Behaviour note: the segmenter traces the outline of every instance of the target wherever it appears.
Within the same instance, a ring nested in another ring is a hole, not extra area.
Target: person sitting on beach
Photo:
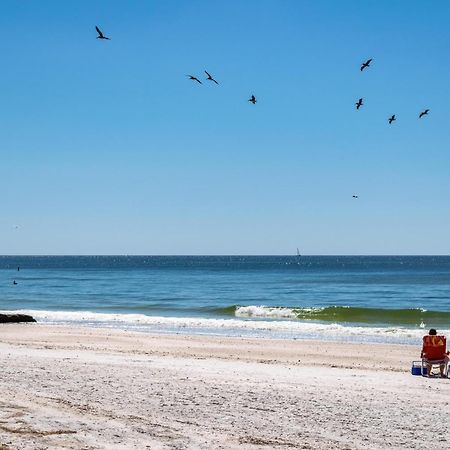
[[[436,329],[430,329],[428,335],[424,336],[422,349],[421,353],[421,357],[427,360],[426,366],[427,368],[427,376],[430,377],[432,369],[432,364],[427,361],[435,359],[437,360],[444,359],[439,363],[440,367],[440,376],[445,378],[444,371],[446,366],[449,362],[449,354],[448,350],[445,354],[445,341],[442,337],[438,336]],[[429,353],[427,354],[425,350],[426,343],[427,341],[428,350],[429,352],[429,345],[430,340],[432,342],[431,346],[436,348],[437,352]],[[432,336],[436,338],[429,339],[428,336]],[[437,348],[442,346],[442,349]],[[442,354],[440,351],[442,350]]]

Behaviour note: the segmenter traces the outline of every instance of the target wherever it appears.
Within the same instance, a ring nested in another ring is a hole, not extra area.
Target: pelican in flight
[[[392,124],[396,119],[395,114],[393,114],[388,120],[389,124]]]
[[[248,101],[252,103],[252,104],[256,104],[257,101],[255,96],[253,94]]]
[[[110,38],[106,37],[99,28],[97,25],[96,27],[95,27],[98,34],[97,39],[110,40]]]
[[[212,81],[218,85],[219,84],[205,69],[205,72],[207,76],[207,80],[208,80]]]
[[[363,104],[363,98],[360,98],[356,104],[355,104],[356,106],[356,108],[358,111]]]
[[[428,115],[429,109],[427,109],[423,111],[419,114],[419,118],[421,118],[426,115]]]
[[[197,81],[199,84],[203,84],[202,83],[197,77],[190,75],[185,75],[191,80]]]
[[[371,62],[372,62],[372,59],[368,59],[366,62],[362,63],[360,68],[361,72],[365,69],[369,67]]]

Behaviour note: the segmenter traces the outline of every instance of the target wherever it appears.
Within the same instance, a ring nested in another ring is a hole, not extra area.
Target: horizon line
[[[0,257],[66,257],[293,257],[297,258],[308,257],[450,257],[450,254],[366,254],[304,254],[298,255],[294,253],[284,254],[240,254],[235,253],[231,254],[10,254],[0,255]]]

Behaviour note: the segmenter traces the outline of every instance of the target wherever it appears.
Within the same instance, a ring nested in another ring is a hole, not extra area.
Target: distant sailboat
[[[301,257],[301,255],[298,248],[297,249],[297,257]]]

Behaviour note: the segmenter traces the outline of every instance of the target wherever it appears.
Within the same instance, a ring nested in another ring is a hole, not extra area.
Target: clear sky
[[[1,191],[0,254],[293,254],[298,246],[303,254],[450,254],[450,41],[448,0],[425,1],[409,0],[309,0],[200,0],[168,1],[121,0],[33,1],[2,0],[0,7],[0,187]],[[111,37],[111,41],[96,40],[95,24]],[[372,66],[361,74],[359,66],[367,58],[373,58]],[[214,75],[221,85],[205,81],[204,69]],[[186,78],[191,73],[204,80],[203,86]],[[366,102],[359,112],[353,106],[360,96]],[[255,106],[246,101],[252,93],[259,99]],[[418,113],[428,107],[430,115],[419,120]],[[389,126],[386,119],[395,113],[398,121]]]

